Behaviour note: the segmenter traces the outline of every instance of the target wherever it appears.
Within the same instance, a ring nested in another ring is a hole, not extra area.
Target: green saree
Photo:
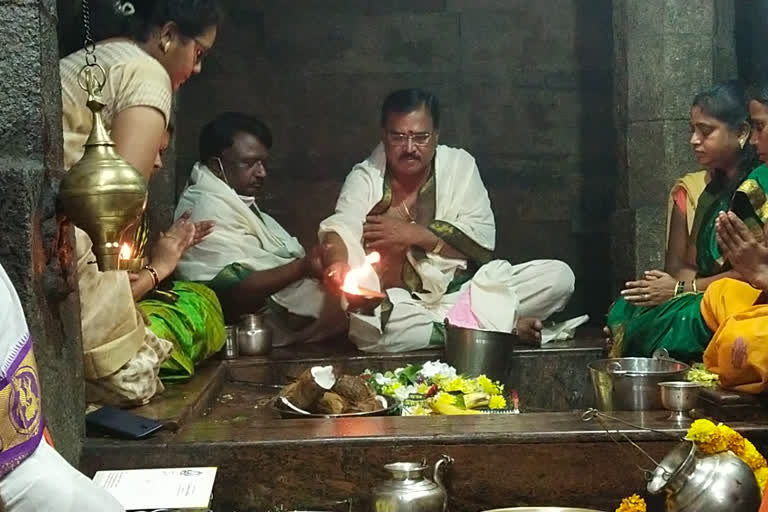
[[[672,357],[684,361],[700,361],[710,339],[713,334],[704,321],[700,312],[702,293],[684,293],[654,307],[635,306],[622,298],[617,299],[608,313],[607,324],[611,330],[614,342],[611,357],[650,357],[656,349],[666,348]],[[698,276],[709,277],[729,270],[729,264],[723,259],[716,241],[715,222],[720,212],[733,210],[753,229],[760,228],[768,219],[768,206],[765,193],[768,188],[768,169],[764,164],[752,171],[736,188],[724,186],[721,180],[713,180],[699,198],[694,219],[691,242],[696,246]]]
[[[154,290],[149,297],[137,303],[141,310],[150,320],[149,328],[157,336],[173,343],[174,347],[170,359],[163,364],[160,371],[160,377],[164,380],[175,380],[188,378],[194,375],[195,366],[210,357],[222,348],[226,335],[222,310],[215,293],[205,285],[191,282],[175,281],[169,290]]]

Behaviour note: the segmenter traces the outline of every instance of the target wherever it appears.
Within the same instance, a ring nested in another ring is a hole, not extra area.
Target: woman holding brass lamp
[[[69,170],[83,155],[83,146],[91,131],[92,113],[86,103],[89,94],[81,87],[80,71],[89,58],[104,70],[100,94],[103,105],[101,116],[119,154],[148,180],[154,171],[156,159],[163,145],[170,118],[173,93],[191,76],[200,72],[203,58],[215,42],[219,18],[216,0],[134,0],[114,2],[115,12],[122,27],[122,35],[94,43],[89,38],[88,5],[84,4],[86,47],[60,60],[62,88],[64,150],[65,169]],[[168,358],[173,347],[170,342],[156,337],[134,302],[172,273],[181,253],[211,226],[200,226],[181,219],[164,234],[150,253],[148,263],[131,280],[125,271],[98,272],[90,237],[80,229],[76,229],[76,247],[86,385],[88,400],[121,405],[136,405],[145,403],[162,388],[158,375],[160,367]]]

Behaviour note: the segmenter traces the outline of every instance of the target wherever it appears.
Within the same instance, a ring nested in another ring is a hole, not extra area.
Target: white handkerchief
[[[583,315],[544,328],[542,332],[541,346],[553,341],[562,341],[574,338],[576,328],[586,323],[589,319],[589,315]]]

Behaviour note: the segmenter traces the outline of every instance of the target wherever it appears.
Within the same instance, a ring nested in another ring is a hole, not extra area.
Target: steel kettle
[[[447,508],[448,497],[446,489],[443,485],[440,471],[442,466],[453,463],[453,459],[444,454],[434,465],[433,480],[426,479],[423,474],[427,468],[426,463],[406,462],[397,462],[388,464],[383,467],[391,474],[390,479],[382,482],[374,488],[371,503],[371,512],[445,512]]]
[[[761,496],[755,476],[749,466],[731,452],[725,452],[712,455],[702,455],[693,442],[685,441],[672,450],[659,464],[651,476],[647,488],[651,494],[666,493],[666,508],[668,512],[756,512],[760,506]]]

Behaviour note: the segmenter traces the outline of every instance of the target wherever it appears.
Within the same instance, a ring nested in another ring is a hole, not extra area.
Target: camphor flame
[[[131,259],[132,254],[132,250],[130,245],[126,242],[122,245],[122,247],[119,254],[119,258],[122,260],[127,260]]]
[[[382,259],[378,252],[374,251],[365,256],[365,260],[362,266],[357,268],[352,269],[346,274],[344,282],[341,290],[347,293],[357,295],[363,295],[366,293],[359,286],[360,282],[366,277],[374,273],[373,264],[377,263]]]

